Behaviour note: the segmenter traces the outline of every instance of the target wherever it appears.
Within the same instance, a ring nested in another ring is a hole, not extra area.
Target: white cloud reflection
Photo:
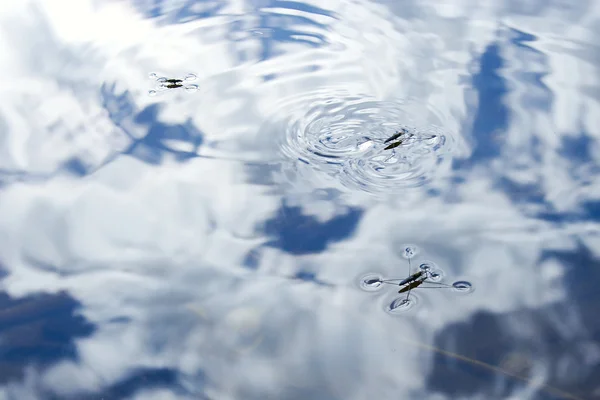
[[[162,17],[145,18],[143,5],[118,1],[4,3],[0,13],[0,50],[3,60],[0,105],[0,165],[4,185],[0,193],[0,260],[10,273],[1,283],[10,296],[66,291],[82,304],[81,313],[98,328],[91,336],[77,339],[78,361],[60,361],[42,372],[31,367],[22,382],[0,387],[0,398],[44,398],[50,392],[61,398],[79,398],[111,388],[142,367],[177,370],[180,388],[145,389],[126,398],[163,399],[213,398],[220,399],[325,399],[452,398],[429,390],[427,377],[435,355],[409,343],[429,344],[452,323],[468,321],[478,313],[507,314],[568,303],[563,264],[541,259],[546,250],[574,250],[578,239],[595,244],[599,226],[585,221],[558,223],[538,216],[544,206],[528,196],[538,196],[557,212],[577,211],[585,201],[598,200],[598,145],[598,55],[593,24],[600,14],[597,2],[582,2],[565,10],[558,4],[446,1],[385,3],[342,0],[334,2],[303,2],[310,10],[280,9],[261,2],[261,15],[255,2],[224,1],[216,17],[177,20],[182,5],[174,2],[161,6]],[[417,188],[397,197],[379,198],[344,187],[338,179],[303,164],[281,159],[279,131],[263,129],[279,113],[302,113],[318,90],[341,90],[386,101],[409,96],[435,109],[455,141],[454,160],[468,159],[483,138],[470,135],[479,102],[468,79],[477,72],[479,58],[495,41],[506,64],[496,72],[510,85],[500,104],[510,112],[505,129],[497,129],[498,156],[451,171],[450,167],[423,189],[435,189],[439,196]],[[417,294],[419,311],[395,317],[383,311],[395,290],[372,294],[356,290],[357,278],[369,271],[401,278],[407,271],[399,252],[406,243],[415,243],[421,251],[418,259],[435,261],[450,280],[470,280],[477,289],[466,297],[443,290]],[[266,222],[276,216],[283,202],[322,223],[347,214],[351,207],[365,209],[351,237],[330,242],[323,253],[295,255],[268,246],[256,254],[256,269],[244,268],[249,253],[272,239],[263,233]],[[134,116],[156,102],[160,103],[155,122],[173,126],[190,122],[204,141],[199,153],[224,159],[195,158],[184,164],[167,155],[156,165],[119,153],[148,134],[148,124]],[[193,95],[170,91],[157,98],[147,97],[153,71],[172,75],[198,73],[200,90]],[[590,139],[586,163],[563,152],[564,142],[580,136]],[[245,161],[270,161],[257,169],[268,184],[252,184]],[[287,279],[308,270],[333,287]],[[65,166],[73,159],[80,160],[91,174],[74,177]],[[532,378],[547,380],[544,357],[533,361]],[[524,46],[513,40],[516,29],[541,38]],[[526,187],[523,194],[499,186],[502,177]],[[575,316],[572,330],[585,339],[585,330]],[[527,398],[527,388],[515,387],[512,397]],[[194,12],[210,11],[217,3],[203,2]],[[505,329],[528,329],[516,323]]]

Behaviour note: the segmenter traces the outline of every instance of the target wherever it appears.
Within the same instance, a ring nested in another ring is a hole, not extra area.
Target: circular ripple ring
[[[452,135],[441,128],[443,120],[433,108],[408,100],[384,102],[361,95],[350,95],[342,91],[329,89],[305,94],[302,98],[284,100],[276,112],[276,118],[270,122],[280,132],[281,148],[287,158],[298,159],[316,168],[337,176],[343,184],[370,192],[388,192],[408,187],[420,186],[431,180],[442,161],[449,161],[448,155],[454,142]],[[397,140],[385,141],[400,132],[404,132]]]

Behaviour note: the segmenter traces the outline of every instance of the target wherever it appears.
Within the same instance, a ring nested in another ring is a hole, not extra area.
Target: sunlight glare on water
[[[0,284],[0,399],[401,399],[591,399],[598,395],[600,247],[600,111],[599,30],[600,2],[419,0],[253,1],[148,1],[80,0],[71,2],[6,0],[0,3]]]

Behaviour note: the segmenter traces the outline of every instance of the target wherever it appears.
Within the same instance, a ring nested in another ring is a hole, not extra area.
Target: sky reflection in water
[[[340,0],[335,2],[241,1],[168,2],[81,1],[71,4],[5,1],[0,7],[3,90],[0,99],[0,399],[476,399],[590,399],[600,396],[600,327],[598,317],[600,185],[598,46],[598,2],[499,2],[482,5],[457,0],[445,2]],[[441,271],[444,282],[469,281],[476,290],[464,295],[444,290],[413,290],[414,306],[400,313],[384,312],[399,296],[395,286],[361,291],[360,279],[365,276],[404,278],[409,270],[403,250],[416,245],[412,268],[428,261]],[[197,91],[170,89],[148,97],[155,83],[148,74],[173,77],[196,74]],[[420,138],[385,151],[385,139],[402,128]]]

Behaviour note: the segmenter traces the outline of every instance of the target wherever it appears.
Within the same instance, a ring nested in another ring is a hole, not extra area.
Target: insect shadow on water
[[[195,74],[191,73],[187,75],[182,79],[178,78],[159,77],[156,73],[152,73],[148,76],[152,79],[155,79],[158,84],[155,89],[149,91],[149,95],[156,95],[159,91],[163,91],[173,89],[183,88],[188,92],[193,92],[198,89],[198,85],[192,84],[187,85],[183,82],[195,80],[197,77]]]

